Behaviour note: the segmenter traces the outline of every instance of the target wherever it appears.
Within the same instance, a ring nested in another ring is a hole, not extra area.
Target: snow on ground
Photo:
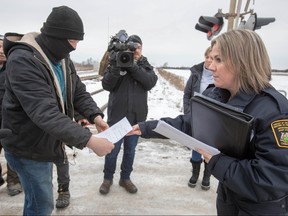
[[[183,96],[183,92],[180,91],[171,86],[169,83],[158,74],[158,80],[156,85],[153,89],[149,91],[148,98],[148,106],[149,108],[147,120],[158,119],[161,117],[175,117],[182,113],[183,109],[183,102],[182,100]]]
[[[70,165],[71,184],[70,182],[71,202],[69,207],[63,210],[54,210],[53,215],[216,215],[215,200],[216,196],[217,180],[211,176],[211,189],[208,191],[203,191],[200,186],[200,183],[193,189],[187,186],[188,181],[191,176],[191,165],[189,161],[191,155],[191,151],[171,140],[151,139],[140,139],[137,149],[134,165],[134,170],[132,173],[131,178],[138,188],[137,194],[130,194],[118,185],[119,177],[120,165],[122,157],[122,150],[119,154],[117,168],[114,178],[114,183],[111,188],[110,193],[105,196],[101,195],[98,191],[103,179],[103,175],[104,157],[99,157],[92,153],[89,153],[88,149],[74,151],[68,148],[67,152],[71,166]],[[175,117],[181,113],[183,108],[182,101],[182,97],[183,93],[175,89],[159,76],[158,84],[149,92],[149,107],[148,120],[163,117]],[[8,196],[6,190],[6,184],[0,188],[0,215],[22,215],[23,197],[23,193],[14,197]],[[283,89],[288,93],[287,84],[288,76],[281,77],[275,76],[272,81],[276,83],[276,89]],[[88,91],[95,91],[99,86],[99,82],[85,81]],[[56,200],[57,194],[57,176],[54,169],[54,195]],[[100,103],[108,99],[108,94],[102,97],[95,96],[95,100]],[[1,164],[5,166],[5,160],[2,153],[0,159]],[[202,176],[202,171],[199,179],[201,182]],[[76,152],[76,159],[72,156]],[[91,131],[96,131],[91,127]]]

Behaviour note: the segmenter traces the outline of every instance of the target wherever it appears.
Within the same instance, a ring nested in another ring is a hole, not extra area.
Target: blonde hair
[[[212,47],[210,45],[206,50],[204,54],[205,57],[207,57],[210,53],[212,51]]]
[[[217,43],[222,60],[227,66],[229,68],[236,73],[236,78],[238,85],[238,90],[242,90],[247,93],[253,91],[260,93],[263,89],[267,87],[271,87],[270,83],[272,70],[271,68],[270,61],[266,48],[262,40],[256,32],[249,30],[237,29],[239,30],[235,30],[229,31],[220,35],[211,42],[211,48]]]

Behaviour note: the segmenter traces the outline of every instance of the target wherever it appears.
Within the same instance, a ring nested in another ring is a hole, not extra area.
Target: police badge
[[[288,119],[284,119],[282,120],[277,120],[271,123],[271,127],[276,141],[278,146],[282,148],[288,148]]]

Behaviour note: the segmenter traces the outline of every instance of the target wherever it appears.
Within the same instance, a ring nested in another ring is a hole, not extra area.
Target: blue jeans
[[[190,161],[197,162],[202,161],[202,155],[200,154],[196,151],[192,150],[192,156]]]
[[[10,166],[18,175],[20,179],[25,195],[23,215],[51,215],[54,207],[53,196],[52,172],[53,166],[53,162],[40,162],[17,157],[5,151],[5,157]]]
[[[126,136],[122,139],[113,145],[115,145],[115,146],[111,153],[106,155],[105,160],[104,171],[104,179],[112,180],[116,169],[117,158],[118,154],[120,151],[122,143],[124,143],[123,155],[122,160],[121,167],[121,171],[120,175],[121,179],[126,180],[130,179],[130,175],[133,169],[133,165],[135,154],[135,148],[136,148],[139,137],[139,136],[134,135],[132,136]]]

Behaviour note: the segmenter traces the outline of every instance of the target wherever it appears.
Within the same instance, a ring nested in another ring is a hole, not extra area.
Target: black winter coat
[[[92,123],[95,117],[103,114],[88,92],[78,76],[72,62],[69,57],[62,61],[62,66],[66,82],[66,103],[63,102],[57,79],[51,67],[48,59],[40,47],[34,39],[39,33],[30,33],[23,36],[18,34],[8,33],[4,39],[4,50],[7,57],[6,72],[6,89],[3,101],[3,128],[7,128],[12,130],[13,135],[1,140],[5,151],[17,156],[39,161],[63,162],[65,158],[64,147],[65,143],[80,149],[85,147],[92,134],[89,130],[83,128],[72,120],[74,115],[74,109],[86,118]]]
[[[275,214],[287,214],[288,210],[288,151],[288,144],[287,140],[288,134],[288,100],[274,88],[269,88],[264,90],[259,94],[252,93],[248,94],[240,92],[226,103],[241,109],[255,118],[253,129],[254,136],[251,142],[247,143],[251,148],[250,154],[247,159],[240,160],[221,153],[212,157],[208,164],[208,168],[211,172],[219,181],[217,193],[219,198],[225,201],[230,202],[245,212],[252,215]],[[191,136],[191,119],[190,115],[181,115],[174,119],[168,118],[162,118],[162,120]],[[150,121],[139,123],[142,133],[142,137],[147,138],[159,138],[164,137],[151,130],[156,127],[157,121]],[[207,95],[216,99],[221,97],[214,97],[212,91]]]
[[[148,105],[147,103],[148,91],[152,89],[156,85],[158,78],[154,71],[152,66],[148,62],[147,58],[142,56],[137,62],[134,66],[126,69],[114,68],[112,66],[108,66],[105,71],[104,76],[102,80],[102,85],[104,89],[110,92],[109,96],[108,107],[107,116],[108,114],[108,124],[113,125],[124,117],[128,117],[127,118],[131,125],[138,123],[137,122],[146,120],[148,112]]]
[[[190,100],[191,98],[194,94],[194,92],[200,92],[200,88],[202,75],[203,74],[204,62],[201,63],[196,65],[190,68],[191,74],[185,86],[183,98],[184,115],[190,113]]]

